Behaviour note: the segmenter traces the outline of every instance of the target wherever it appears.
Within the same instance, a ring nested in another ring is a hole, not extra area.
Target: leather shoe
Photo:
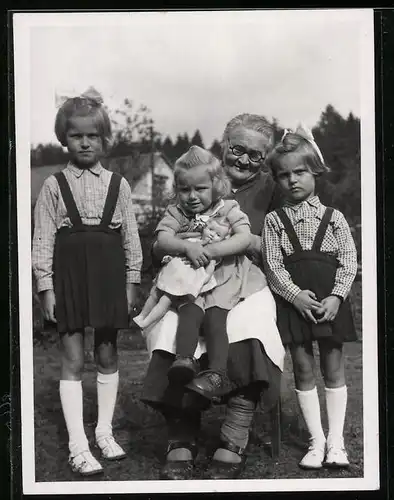
[[[198,452],[198,449],[196,443],[177,441],[170,441],[167,448],[166,453],[167,457],[169,452],[175,449],[184,448],[188,449],[192,455],[192,460],[170,460],[166,459],[166,461],[160,472],[160,478],[170,480],[184,480],[191,479],[194,467],[194,462]]]
[[[232,452],[237,454],[241,457],[241,461],[237,463],[229,462],[224,462],[216,459],[212,459],[205,473],[205,479],[234,479],[240,476],[245,467],[246,460],[245,449],[235,445],[228,443],[222,442],[218,448],[226,449]]]
[[[199,366],[198,361],[192,356],[183,356],[177,355],[175,360],[172,364],[168,371],[167,375],[170,382],[175,384],[184,385],[191,381],[195,376],[198,372]]]
[[[219,373],[211,370],[207,370],[199,373],[191,382],[186,385],[186,389],[196,392],[202,396],[213,401],[218,399],[223,393],[224,383],[223,376]]]

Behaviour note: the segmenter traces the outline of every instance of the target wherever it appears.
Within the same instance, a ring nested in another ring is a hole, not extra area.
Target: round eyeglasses
[[[257,150],[248,150],[242,146],[238,145],[232,146],[228,141],[228,145],[229,149],[234,156],[240,157],[244,155],[246,153],[250,161],[255,162],[259,162],[265,158],[262,152]]]

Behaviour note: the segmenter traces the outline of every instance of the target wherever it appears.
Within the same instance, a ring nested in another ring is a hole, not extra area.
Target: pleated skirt
[[[58,232],[56,237],[54,257],[54,287],[56,299],[56,319],[59,333],[79,331],[88,326],[95,328],[108,328],[119,329],[128,327],[125,257],[120,232],[111,229],[98,226],[84,226],[80,228],[61,228]]]
[[[350,303],[346,299],[340,306],[335,321],[316,324],[303,318],[293,305],[279,296],[275,296],[277,307],[277,324],[283,345],[296,345],[315,340],[328,339],[337,344],[358,340],[354,324]],[[292,278],[293,282],[303,290],[311,290],[316,294],[318,302],[330,295],[333,289],[338,265],[335,257],[322,252],[304,251],[293,254],[285,260],[285,266]]]

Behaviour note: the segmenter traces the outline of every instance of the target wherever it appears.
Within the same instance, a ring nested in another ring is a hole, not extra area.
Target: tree
[[[210,150],[216,157],[221,158],[222,154],[222,149],[220,144],[218,140],[216,139],[215,139],[212,144],[210,148]]]
[[[154,122],[152,118],[150,109],[145,105],[141,105],[136,109],[132,100],[125,98],[121,107],[113,112],[106,108],[111,120],[113,131],[113,144],[111,156],[117,156],[131,154],[138,144],[144,151],[151,148],[154,143],[161,135],[154,129]]]
[[[199,130],[197,129],[191,140],[191,145],[194,145],[204,148],[204,146],[201,134]]]

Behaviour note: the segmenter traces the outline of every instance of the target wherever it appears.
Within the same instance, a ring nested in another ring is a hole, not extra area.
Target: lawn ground
[[[296,466],[306,449],[307,435],[299,416],[293,389],[293,379],[290,360],[288,355],[282,383],[282,448],[279,458],[275,461],[271,458],[269,444],[270,434],[268,414],[257,411],[250,441],[247,467],[242,477],[251,479],[262,478],[311,478],[334,477],[363,477],[362,373],[362,341],[345,344],[345,355],[349,392],[347,418],[345,428],[345,439],[352,467],[346,471],[335,472],[326,470],[304,472]],[[132,334],[128,331],[122,331],[119,340],[120,375],[121,379],[117,406],[114,419],[114,432],[120,444],[127,450],[128,456],[122,462],[105,464],[105,473],[98,480],[110,481],[151,480],[158,479],[161,462],[166,443],[164,421],[160,415],[139,401],[143,378],[149,358],[143,340],[139,334]],[[59,367],[57,345],[52,341],[40,340],[34,348],[35,386],[35,437],[36,481],[65,481],[82,480],[71,472],[67,464],[67,437],[58,394]],[[86,431],[89,439],[93,442],[96,413],[95,367],[89,354],[84,377],[84,414]],[[204,448],[209,450],[218,434],[224,407],[214,407],[205,413],[201,438],[201,445],[195,477],[199,479],[205,465]],[[323,415],[323,427],[327,428],[323,387],[321,381],[318,385]],[[97,449],[92,452],[97,455]]]

